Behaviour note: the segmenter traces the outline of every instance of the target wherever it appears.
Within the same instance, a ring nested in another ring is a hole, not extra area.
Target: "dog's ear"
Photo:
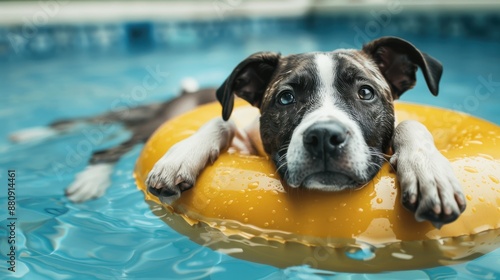
[[[247,101],[254,106],[260,107],[264,93],[273,74],[277,68],[280,57],[280,53],[266,52],[259,52],[250,56],[238,64],[230,75],[219,88],[216,92],[217,98],[223,107],[222,114],[224,120],[228,120],[232,112],[234,104],[234,95],[237,95]]]
[[[430,91],[434,96],[438,96],[439,87],[439,83],[443,70],[441,63],[427,54],[423,53],[410,43],[402,39],[395,37],[382,37],[367,44],[363,47],[362,51],[371,57],[378,66],[381,72],[389,84],[392,90],[394,99],[399,98],[406,90],[410,89],[415,85],[417,66],[421,68],[428,87]]]

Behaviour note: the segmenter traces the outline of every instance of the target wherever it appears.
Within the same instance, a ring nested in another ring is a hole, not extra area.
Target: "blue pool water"
[[[168,25],[154,24],[105,26],[114,36],[94,37],[83,28],[67,27],[63,30],[83,32],[89,39],[64,47],[52,36],[61,30],[56,27],[38,30],[42,39],[36,37],[21,49],[8,48],[0,56],[0,204],[0,250],[2,256],[0,278],[47,279],[121,279],[125,278],[204,279],[318,279],[327,278],[350,279],[402,279],[496,279],[500,278],[500,249],[467,263],[421,270],[366,274],[319,271],[303,266],[280,268],[240,260],[199,245],[171,229],[156,216],[134,184],[132,170],[141,148],[140,144],[120,160],[113,171],[112,185],[102,198],[80,204],[70,203],[63,195],[65,189],[86,165],[91,151],[122,143],[129,135],[118,126],[108,130],[100,141],[90,141],[83,129],[44,141],[16,144],[9,142],[8,135],[20,129],[46,125],[55,120],[94,115],[126,106],[134,106],[172,98],[179,92],[181,80],[186,77],[195,78],[203,86],[219,86],[237,63],[253,52],[265,50],[281,52],[285,54],[312,51],[326,51],[347,46],[360,47],[355,27],[363,28],[368,19],[299,18],[294,20],[254,22],[248,21],[216,22],[211,29],[202,24],[182,23]],[[470,18],[459,18],[457,32],[419,29],[423,24],[415,16],[413,23],[401,19],[395,20],[368,38],[386,35],[402,36],[441,61],[445,69],[439,97],[432,97],[419,74],[416,88],[404,95],[402,100],[422,103],[454,109],[478,116],[500,125],[500,40],[497,33],[486,34],[466,28]],[[7,243],[7,170],[16,170],[16,247],[17,260],[15,273],[8,272],[5,258],[9,250]],[[136,90],[147,76],[154,77],[155,86],[137,94]],[[132,27],[149,36],[138,42],[137,36],[126,37]],[[0,44],[7,42],[4,35],[16,29],[0,28]],[[160,36],[162,32],[169,35],[168,40]]]

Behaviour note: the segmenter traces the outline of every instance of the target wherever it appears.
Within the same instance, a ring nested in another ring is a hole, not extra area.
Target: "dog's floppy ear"
[[[363,47],[362,51],[371,57],[375,62],[391,87],[395,99],[399,98],[406,90],[410,89],[415,85],[417,66],[421,68],[428,87],[430,91],[434,96],[438,96],[439,87],[439,83],[443,70],[441,63],[427,54],[421,52],[414,46],[410,43],[402,39],[395,37],[382,37],[367,44]]]
[[[234,94],[244,99],[254,106],[260,107],[263,95],[273,74],[277,67],[280,57],[280,53],[266,52],[260,52],[252,55],[239,63],[230,75],[219,88],[216,92],[217,98],[223,107],[222,114],[224,120],[228,120],[232,112],[234,104]]]

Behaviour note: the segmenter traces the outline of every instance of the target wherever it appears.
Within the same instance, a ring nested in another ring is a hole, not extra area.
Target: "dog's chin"
[[[300,186],[309,189],[315,189],[325,191],[336,192],[346,190],[351,190],[359,188],[364,185],[353,178],[343,173],[337,172],[317,172],[306,176]]]

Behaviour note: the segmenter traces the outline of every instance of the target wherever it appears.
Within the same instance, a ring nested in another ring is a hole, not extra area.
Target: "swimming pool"
[[[402,36],[439,60],[445,65],[440,94],[437,98],[429,93],[420,74],[415,89],[403,95],[402,100],[429,104],[458,110],[481,117],[500,125],[500,53],[499,14],[492,12],[477,14],[446,14],[429,16],[424,13],[402,13],[392,18],[389,24],[374,29],[374,17],[353,15],[331,16],[313,15],[295,18],[279,19],[151,22],[77,25],[60,25],[40,27],[29,40],[13,45],[8,36],[22,31],[16,27],[0,27],[0,121],[0,181],[7,186],[7,170],[16,170],[17,256],[16,273],[6,273],[10,278],[43,279],[79,278],[83,279],[159,278],[174,279],[273,279],[277,278],[316,279],[335,277],[344,279],[431,278],[493,279],[500,278],[500,249],[467,263],[421,270],[366,274],[320,271],[304,266],[280,268],[243,261],[199,245],[171,229],[156,215],[161,209],[148,205],[134,183],[132,171],[141,146],[136,147],[118,162],[112,176],[112,185],[104,197],[81,204],[72,204],[63,195],[64,190],[85,166],[92,150],[96,150],[123,142],[129,135],[118,126],[108,130],[101,139],[95,140],[85,133],[87,127],[46,141],[17,144],[10,143],[7,136],[18,129],[46,125],[54,120],[93,115],[107,111],[172,98],[179,92],[181,79],[193,77],[203,86],[218,86],[241,59],[258,50],[279,51],[284,54],[312,51],[325,51],[348,46],[359,48],[361,41],[385,35]],[[2,209],[0,216],[2,222],[0,247],[3,258],[7,255],[7,213]],[[156,83],[139,96],[136,91],[146,77],[153,77]],[[7,205],[7,192],[1,191],[0,204]],[[3,276],[8,264],[3,260],[0,265]]]

